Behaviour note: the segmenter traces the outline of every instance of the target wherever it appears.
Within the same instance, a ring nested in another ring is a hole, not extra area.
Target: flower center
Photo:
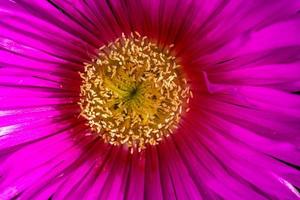
[[[85,72],[80,74],[83,80],[81,87],[80,99],[81,115],[86,118],[92,131],[102,137],[104,141],[113,145],[120,145],[125,144],[132,149],[143,150],[147,144],[155,145],[165,137],[168,136],[177,128],[180,118],[187,106],[186,103],[191,95],[191,92],[180,70],[180,65],[176,64],[176,59],[170,54],[169,47],[164,49],[160,48],[146,37],[142,37],[136,32],[127,37],[123,36],[114,42],[100,48],[99,56],[90,63],[85,64]]]

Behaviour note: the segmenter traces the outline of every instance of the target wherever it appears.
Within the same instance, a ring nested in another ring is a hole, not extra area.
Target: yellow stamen
[[[100,47],[100,52],[98,58],[89,63],[85,63],[85,72],[80,74],[82,81],[79,106],[82,108],[81,116],[87,119],[89,125],[94,132],[102,137],[104,141],[113,145],[120,145],[125,144],[131,148],[131,153],[135,149],[141,150],[145,148],[147,144],[156,145],[165,137],[169,136],[178,125],[180,117],[182,116],[183,110],[190,111],[187,107],[186,102],[192,94],[180,70],[180,66],[176,61],[175,57],[170,54],[170,49],[163,50],[149,40],[146,36],[142,37],[139,33],[134,32],[127,38],[124,33],[121,37],[105,46]],[[174,45],[169,46],[171,49]]]

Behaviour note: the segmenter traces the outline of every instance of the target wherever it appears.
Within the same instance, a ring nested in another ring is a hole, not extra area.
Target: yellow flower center
[[[86,118],[89,125],[92,131],[102,137],[104,141],[113,145],[119,145],[126,144],[131,150],[136,149],[141,150],[145,148],[148,144],[155,145],[165,137],[170,135],[177,127],[181,116],[187,109],[187,103],[192,95],[185,79],[175,58],[171,55],[169,47],[164,49],[160,48],[146,37],[142,37],[136,32],[127,37],[124,35],[108,45],[100,48],[99,56],[90,63],[85,64],[85,72],[80,74],[83,80],[82,82],[80,95],[81,99],[79,103],[82,111],[81,115]]]

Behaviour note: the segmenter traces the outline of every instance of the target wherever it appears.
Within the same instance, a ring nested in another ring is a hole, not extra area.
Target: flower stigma
[[[180,70],[181,66],[177,62],[175,57],[171,55],[170,50],[173,45],[167,47],[161,48],[146,37],[142,37],[139,33],[135,32],[127,37],[123,33],[121,37],[107,45],[101,47],[97,58],[93,59],[91,63],[85,63],[85,68],[84,72],[80,74],[82,81],[80,89],[80,98],[81,116],[87,119],[87,123],[93,132],[103,138],[104,142],[114,145],[127,145],[132,151],[136,148],[139,152],[148,145],[157,145],[163,138],[167,137],[177,129],[182,115],[189,110],[187,103],[192,95],[191,91],[183,74]]]

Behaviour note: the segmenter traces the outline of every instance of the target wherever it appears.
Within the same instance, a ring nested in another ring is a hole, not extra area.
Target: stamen
[[[125,144],[131,148],[132,153],[134,148],[140,151],[146,148],[146,145],[156,145],[165,137],[169,136],[176,128],[184,111],[188,112],[187,102],[193,95],[187,84],[187,82],[180,70],[180,65],[176,62],[176,58],[170,54],[170,49],[163,50],[153,43],[145,36],[142,37],[139,33],[134,32],[127,38],[124,33],[121,37],[105,46],[100,47],[100,52],[97,58],[90,63],[85,63],[85,69],[84,73],[79,73],[83,80],[81,87],[80,100],[79,104],[82,110],[81,114],[87,121],[92,131],[102,137],[104,141],[113,145],[121,145]],[[173,48],[173,44],[168,47]]]

